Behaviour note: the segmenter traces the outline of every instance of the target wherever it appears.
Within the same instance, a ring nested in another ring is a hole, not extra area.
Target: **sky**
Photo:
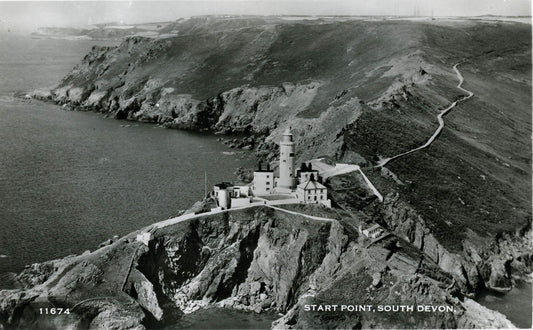
[[[133,23],[171,21],[179,18],[200,15],[222,15],[226,14],[237,15],[391,15],[412,16],[417,8],[420,16],[472,16],[488,14],[514,16],[531,16],[531,0],[326,0],[283,0],[237,0],[207,1],[203,0],[173,1],[14,1],[0,1],[0,28],[4,31],[8,28],[12,31],[33,31],[39,27],[48,26],[62,27],[73,26],[81,27],[98,23],[114,22]]]

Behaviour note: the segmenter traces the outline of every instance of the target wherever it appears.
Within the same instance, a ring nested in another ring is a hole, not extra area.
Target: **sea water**
[[[199,310],[193,313],[183,315],[181,319],[174,325],[165,327],[165,330],[190,329],[252,329],[256,330],[263,329],[270,329],[272,322],[280,317],[280,316],[274,313],[269,313],[265,312],[258,314],[253,312],[249,312],[234,310],[219,308],[211,308],[207,309]]]
[[[220,181],[231,181],[235,179],[234,170],[240,166],[252,166],[255,162],[250,152],[238,151],[232,153],[213,136],[160,128],[155,125],[103,118],[101,113],[66,111],[55,105],[34,100],[28,101],[12,97],[15,91],[27,91],[55,84],[79,62],[95,43],[109,45],[115,42],[78,40],[44,40],[21,36],[0,35],[0,288],[8,286],[8,273],[20,271],[25,265],[94,249],[103,241],[115,235],[123,235],[154,222],[173,217],[203,197],[205,188],[204,179],[207,173],[207,188]]]
[[[490,309],[498,311],[503,314],[515,325],[520,328],[528,329],[532,329],[532,284],[524,281],[518,281],[513,289],[508,294],[502,294],[487,290],[484,291],[479,294],[476,300],[482,305]]]
[[[205,173],[209,187],[216,182],[235,180],[234,169],[239,166],[254,166],[255,160],[249,152],[231,150],[217,141],[215,136],[164,129],[154,125],[108,119],[97,113],[66,111],[55,105],[37,101],[26,101],[12,97],[14,92],[31,90],[55,85],[89,51],[93,44],[112,45],[117,42],[101,41],[40,40],[22,36],[0,35],[0,289],[10,287],[11,273],[20,271],[25,265],[94,249],[103,241],[115,235],[123,235],[154,222],[175,216],[203,196]],[[175,327],[196,328],[268,328],[277,315],[248,313],[221,309],[212,309],[187,315]]]

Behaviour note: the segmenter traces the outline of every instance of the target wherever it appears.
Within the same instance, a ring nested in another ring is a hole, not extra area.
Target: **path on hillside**
[[[471,98],[475,94],[467,90],[462,87],[464,80],[463,76],[457,68],[458,65],[462,63],[461,61],[453,66],[453,69],[458,77],[459,81],[457,88],[469,95],[463,97],[455,101],[447,108],[441,111],[437,116],[439,126],[434,133],[428,140],[426,143],[419,147],[412,149],[408,151],[389,158],[381,159],[375,167],[382,167],[386,165],[391,161],[402,157],[427,147],[433,142],[440,133],[444,127],[445,123],[444,124],[443,116],[449,112],[452,109],[459,103]]]
[[[348,173],[359,170],[361,168],[357,165],[353,164],[338,163],[333,166],[322,162],[321,159],[314,159],[310,161],[314,169],[319,171],[320,175],[324,180],[330,177]]]
[[[267,207],[280,211],[291,214],[296,215],[302,216],[313,220],[324,221],[337,221],[334,219],[321,217],[313,216],[306,214],[277,207],[270,205],[266,205]]]
[[[287,213],[303,216],[313,220],[326,221],[335,221],[335,219],[325,218],[308,215],[306,214],[288,210],[270,205],[261,203],[257,203],[241,207],[222,210],[216,210],[197,214],[191,213],[186,214],[173,218],[159,222],[145,228],[142,232],[152,232],[158,229],[164,228],[168,226],[174,225],[188,220],[194,219],[205,216],[233,211],[241,210],[253,207],[260,206],[266,206],[271,208],[277,210]],[[293,203],[287,203],[290,204],[295,204]]]
[[[158,222],[148,227],[149,231],[151,232],[156,229],[160,229],[169,226],[189,220],[197,218],[208,215],[223,213],[227,212],[231,210],[239,210],[249,208],[258,205],[250,205],[248,206],[231,209],[218,210],[214,210],[202,213],[194,214],[196,213],[190,213],[184,214],[180,216],[166,220]]]
[[[370,188],[373,192],[375,196],[379,199],[380,202],[383,202],[383,197],[377,189],[363,172],[361,169],[362,168],[358,168],[359,173],[361,174],[363,178],[366,183]]]

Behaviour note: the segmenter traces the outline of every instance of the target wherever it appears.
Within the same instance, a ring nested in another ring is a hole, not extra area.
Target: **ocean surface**
[[[204,173],[207,173],[208,188],[218,182],[235,180],[234,170],[239,166],[254,166],[255,160],[249,152],[235,151],[216,141],[216,136],[165,129],[154,125],[103,118],[101,113],[66,111],[58,106],[34,100],[26,101],[12,97],[14,91],[27,91],[55,84],[78,63],[94,44],[114,44],[110,42],[78,40],[42,40],[0,34],[0,288],[7,286],[7,273],[20,271],[25,265],[94,249],[103,241],[115,235],[123,235],[154,222],[176,216],[180,210],[188,208],[204,195]]]
[[[276,314],[272,313],[263,313],[259,314],[252,312],[248,312],[218,308],[210,308],[203,310],[199,310],[193,313],[184,315],[177,324],[165,328],[165,330],[192,329],[252,329],[256,330],[263,329],[270,329],[272,322],[280,317]]]
[[[483,291],[476,299],[480,304],[490,309],[498,311],[503,314],[515,325],[519,328],[526,329],[532,329],[532,284],[528,282],[518,281],[516,286],[508,294],[501,294],[489,291]]]

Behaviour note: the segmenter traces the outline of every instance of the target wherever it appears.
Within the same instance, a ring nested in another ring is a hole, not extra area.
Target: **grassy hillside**
[[[468,229],[484,238],[518,230],[530,223],[531,210],[531,27],[527,24],[462,20],[427,20],[423,21],[342,19],[288,20],[269,17],[200,17],[175,22],[161,28],[158,32],[178,35],[164,38],[130,37],[116,48],[95,48],[53,91],[52,98],[58,102],[109,113],[119,118],[156,122],[173,128],[218,130],[224,132],[243,132],[259,136],[256,150],[273,158],[280,132],[291,125],[296,136],[298,161],[324,155],[347,162],[355,162],[368,167],[368,174],[383,194],[396,193],[420,214],[435,236],[451,251],[460,251]],[[458,80],[452,68],[457,62],[465,80],[463,87],[475,93],[474,97],[460,104],[445,117],[446,126],[435,142],[428,148],[389,163],[386,168],[399,178],[395,181],[370,168],[381,158],[393,156],[421,145],[430,137],[438,125],[435,115],[465,94],[456,88]],[[347,198],[336,196],[357,210],[369,205],[368,196],[354,194]]]
[[[194,99],[203,100],[233,88],[248,84],[255,86],[278,86],[285,82],[304,82],[315,80],[325,82],[307,113],[316,115],[325,110],[338,93],[350,89],[342,97],[346,99],[355,96],[362,99],[371,99],[379,96],[389,87],[389,83],[401,74],[410,75],[410,72],[401,72],[385,80],[367,79],[368,74],[376,78],[379,72],[372,72],[376,68],[380,68],[392,58],[397,58],[421,48],[422,35],[417,24],[409,22],[365,22],[361,21],[339,22],[322,21],[308,22],[255,19],[225,19],[197,18],[172,25],[172,30],[179,30],[179,37],[160,39],[134,37],[102,58],[87,64],[94,68],[100,63],[111,64],[103,73],[74,71],[63,83],[90,83],[103,80],[109,81],[108,86],[119,83],[121,76],[127,72],[127,78],[142,81],[147,79],[161,79],[164,87],[173,87],[178,94],[190,94]],[[104,61],[112,58],[112,64]]]
[[[461,104],[445,117],[446,126],[439,138],[427,149],[390,163],[386,166],[407,184],[397,188],[427,221],[443,244],[453,250],[461,250],[461,241],[467,237],[467,228],[483,236],[491,236],[497,233],[511,232],[531,222],[531,141],[529,137],[531,130],[531,32],[529,26],[512,24],[464,23],[452,27],[445,25],[423,25],[427,61],[444,70],[442,75],[432,75],[432,84],[413,86],[408,100],[401,99],[384,110],[364,113],[345,136],[349,149],[358,150],[364,157],[391,156],[423,144],[437,125],[435,114],[463,94],[454,87],[458,82],[453,76],[452,65],[462,59],[467,59],[459,67],[465,79],[464,87],[476,94],[473,98]],[[438,97],[445,95],[447,102]]]

